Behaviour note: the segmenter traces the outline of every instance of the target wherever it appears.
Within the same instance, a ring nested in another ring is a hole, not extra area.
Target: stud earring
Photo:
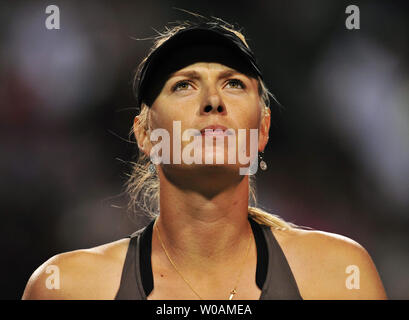
[[[268,167],[266,162],[264,161],[263,156],[264,152],[261,152],[259,155],[259,165],[261,170],[266,171]]]
[[[149,172],[153,174],[157,173],[156,172],[156,168],[154,164],[152,163],[151,162],[148,168]]]

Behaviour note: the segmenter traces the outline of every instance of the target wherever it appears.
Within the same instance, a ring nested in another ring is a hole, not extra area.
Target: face
[[[182,135],[186,129],[194,129],[201,130],[210,126],[222,126],[229,129],[233,129],[238,139],[238,129],[246,129],[246,138],[241,142],[236,138],[236,151],[241,143],[246,143],[248,151],[250,147],[249,129],[258,129],[257,150],[262,151],[267,143],[270,120],[269,114],[264,116],[262,114],[257,80],[219,63],[210,63],[198,62],[177,71],[170,76],[150,109],[150,130],[161,128],[167,130],[170,134],[170,155],[173,160],[173,135],[174,121],[180,121]],[[224,134],[222,138],[225,142],[223,148],[217,148],[214,138],[213,156],[216,160],[218,154],[223,153],[226,166],[228,157],[229,147],[227,141],[228,137]],[[149,133],[145,135],[140,132],[136,132],[138,144],[144,146],[144,152],[149,154],[152,146],[148,141]],[[181,141],[181,150],[193,141],[193,137],[190,141]],[[203,147],[203,164],[205,152],[204,146],[205,136],[202,135]],[[145,143],[140,143],[141,138]]]

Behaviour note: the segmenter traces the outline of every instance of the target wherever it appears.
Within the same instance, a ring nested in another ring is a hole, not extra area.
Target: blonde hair
[[[132,171],[126,183],[126,192],[129,196],[128,209],[131,212],[136,212],[138,208],[153,218],[159,216],[159,179],[156,172],[149,171],[150,158],[140,151],[137,162],[131,162],[132,167]],[[257,207],[255,181],[255,177],[251,175],[249,178],[249,202],[254,205],[248,207],[248,213],[256,222],[278,229],[285,229],[298,228],[295,224],[285,221],[277,215],[271,214]],[[136,88],[136,84],[139,79],[140,72],[150,54],[176,33],[181,30],[192,25],[188,20],[172,28],[166,27],[166,31],[154,38],[154,44],[149,53],[144,59],[138,67],[134,80],[134,88]],[[270,97],[281,107],[277,100],[268,90],[261,78],[258,77],[260,101],[262,116],[268,115],[270,108]],[[149,131],[149,115],[150,109],[147,105],[143,104],[139,106],[140,110],[138,121],[134,123],[128,136],[132,137],[137,127]],[[243,42],[248,47],[243,34],[239,31],[235,30],[233,26],[215,17],[216,21],[207,23],[215,23],[236,34]]]

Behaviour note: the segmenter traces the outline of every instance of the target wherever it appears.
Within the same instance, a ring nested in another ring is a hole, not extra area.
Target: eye
[[[230,86],[230,88],[239,89],[244,89],[245,87],[244,83],[241,80],[237,79],[232,79],[228,80],[227,86],[231,85]]]
[[[178,82],[173,86],[171,90],[173,91],[171,92],[177,91],[186,90],[190,88],[188,87],[192,85],[187,81],[183,80]]]

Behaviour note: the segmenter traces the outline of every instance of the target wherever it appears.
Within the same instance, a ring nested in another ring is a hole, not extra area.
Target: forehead
[[[224,76],[225,77],[236,75],[241,75],[247,77],[247,75],[243,74],[236,70],[223,64],[215,62],[196,62],[180,69],[170,74],[169,78],[177,76],[186,76],[194,78],[200,78],[201,74],[212,73]]]

